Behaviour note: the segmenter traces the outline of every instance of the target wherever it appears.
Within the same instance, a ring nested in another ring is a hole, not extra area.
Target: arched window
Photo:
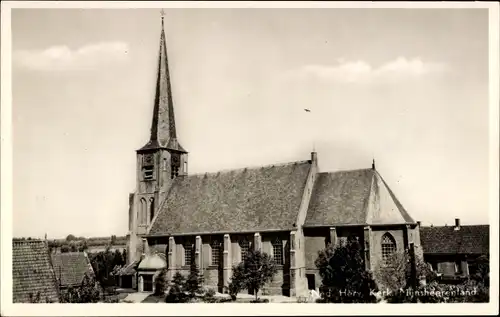
[[[144,224],[146,223],[147,215],[146,216],[147,210],[147,203],[145,198],[141,198],[140,203],[139,212],[138,219],[139,217],[139,222],[140,224]]]
[[[150,198],[150,221],[152,221],[154,216],[155,209],[155,205],[154,198]]]
[[[241,260],[242,262],[245,261],[247,254],[250,249],[250,242],[245,238],[241,240],[240,239],[239,246],[240,244],[241,256]]]
[[[221,244],[218,240],[213,240],[211,244],[211,264],[215,266],[218,266],[220,262]]]
[[[281,239],[277,238],[276,239],[272,244],[273,248],[273,259],[275,264],[279,265],[283,265],[283,243]]]
[[[394,239],[391,234],[387,233],[383,235],[381,244],[382,250],[382,257],[384,262],[387,262],[390,258],[392,254],[396,251],[396,243]]]

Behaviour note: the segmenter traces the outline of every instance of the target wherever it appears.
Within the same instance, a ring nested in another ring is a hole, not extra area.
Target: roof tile
[[[311,163],[306,161],[292,163],[227,171],[215,173],[177,177],[166,200],[150,230],[150,235],[215,232],[231,232],[290,229],[296,220]]]
[[[43,241],[37,240],[13,240],[13,303],[30,303],[30,295],[35,296],[39,293],[41,302],[59,302],[59,290],[54,271],[51,264],[49,252],[47,244]]]
[[[420,229],[420,238],[424,254],[489,254],[489,225],[472,225],[470,226],[460,226],[459,230],[455,230],[455,226],[422,227]]]
[[[81,284],[86,274],[90,276],[94,274],[92,267],[86,253],[82,252],[68,252],[66,253],[55,253],[51,255],[54,269],[56,276],[60,282],[61,287],[77,286]]]

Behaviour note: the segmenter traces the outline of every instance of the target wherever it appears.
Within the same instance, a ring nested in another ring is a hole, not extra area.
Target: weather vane
[[[162,21],[165,15],[165,13],[163,9],[162,9],[160,13],[161,15]]]

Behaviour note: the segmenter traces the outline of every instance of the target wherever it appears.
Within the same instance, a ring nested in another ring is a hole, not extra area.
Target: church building
[[[375,270],[381,261],[395,251],[407,249],[412,243],[418,253],[420,249],[419,226],[408,213],[376,169],[374,162],[371,167],[345,171],[319,171],[319,153],[313,152],[301,161],[194,175],[188,174],[188,152],[181,144],[177,134],[164,28],[162,19],[156,88],[150,140],[137,151],[136,180],[136,191],[129,195],[129,233],[127,237],[128,261],[121,275],[122,284],[145,292],[154,290],[154,279],[164,267],[170,280],[177,271],[187,275],[193,260],[203,274],[205,286],[222,293],[230,281],[232,266],[244,260],[247,251],[252,248],[268,253],[279,267],[278,273],[265,289],[268,294],[282,294],[286,296],[307,296],[308,290],[318,288],[321,281],[314,263],[319,251],[352,235],[358,237],[363,247],[366,270]],[[192,155],[206,155],[206,153],[192,153]]]

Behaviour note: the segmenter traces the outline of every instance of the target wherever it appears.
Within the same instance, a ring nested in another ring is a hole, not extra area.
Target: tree
[[[245,260],[236,266],[233,267],[233,273],[229,290],[233,298],[242,289],[252,290],[254,293],[256,302],[258,299],[258,292],[266,283],[270,282],[277,272],[277,268],[272,258],[266,253],[262,252],[259,250],[251,250],[247,252]]]
[[[62,245],[60,251],[61,249],[61,253],[65,253],[70,251],[70,249],[69,245]]]
[[[83,252],[87,250],[88,250],[88,248],[87,241],[85,240],[83,240],[83,242],[79,247],[79,252]]]
[[[347,242],[340,243],[337,247],[328,246],[326,250],[320,251],[317,259],[315,263],[319,271],[322,281],[320,289],[321,301],[325,302],[344,303],[370,303],[377,302],[374,294],[378,289],[371,273],[365,269],[364,260],[362,256],[362,249],[356,237],[349,237]]]
[[[193,298],[202,291],[203,278],[200,274],[199,270],[195,262],[196,261],[192,261],[190,267],[190,272],[188,277],[186,281],[186,290],[191,298]]]
[[[189,297],[186,293],[186,281],[184,277],[181,273],[177,272],[174,276],[171,284],[170,289],[165,299],[165,302],[170,303],[184,303],[188,301],[189,301]]]
[[[117,238],[116,235],[112,235],[111,238],[110,244],[113,245],[117,244],[116,243]]]
[[[156,277],[155,282],[155,295],[158,296],[163,296],[165,293],[167,286],[168,282],[167,281],[167,271],[166,269],[162,269],[159,275]]]
[[[115,286],[116,282],[115,278],[112,273],[117,265],[123,265],[122,260],[118,261],[115,252],[111,252],[109,248],[106,248],[106,250],[101,252],[95,253],[91,253],[89,257],[92,266],[96,276],[96,278],[100,285],[105,289]],[[115,263],[118,262],[118,264]]]
[[[242,263],[237,264],[239,265],[234,265],[232,268],[232,276],[229,283],[227,287],[228,292],[232,300],[235,301],[238,293],[243,289],[245,288],[245,281],[244,268]]]
[[[69,241],[73,241],[77,239],[74,235],[70,234],[66,237],[66,241],[71,242]]]
[[[376,276],[377,280],[383,288],[387,297],[390,302],[410,302],[417,299],[413,296],[408,297],[404,294],[412,294],[414,288],[417,290],[422,289],[423,285],[412,285],[411,280],[411,258],[408,250],[396,252],[389,257],[386,261],[382,261],[377,265]],[[427,283],[431,283],[437,279],[436,273],[432,271],[427,263],[425,263],[422,257],[415,257],[416,276],[420,281],[424,281]],[[403,296],[407,297],[406,299],[400,298]]]
[[[489,287],[489,274],[490,270],[489,265],[489,260],[488,256],[483,255],[478,258],[476,264],[477,268],[475,273],[471,276],[471,278],[479,283],[482,283],[484,286]]]
[[[100,296],[96,281],[94,277],[87,275],[86,274],[80,287],[74,287],[70,288],[65,292],[61,293],[61,303],[97,303],[99,300],[99,296]]]

